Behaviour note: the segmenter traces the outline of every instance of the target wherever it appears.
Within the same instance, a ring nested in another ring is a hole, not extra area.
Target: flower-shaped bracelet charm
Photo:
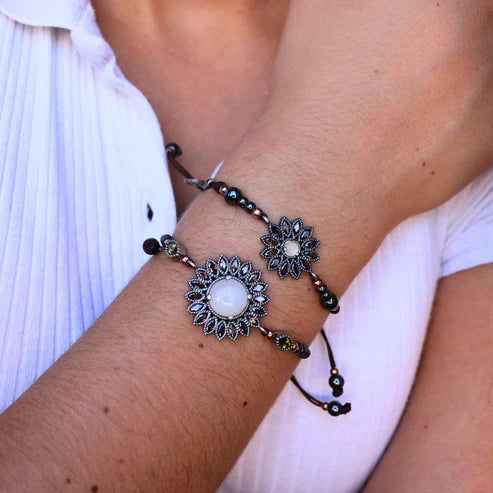
[[[268,270],[277,270],[280,278],[284,278],[290,274],[294,279],[299,279],[302,271],[312,273],[311,263],[320,259],[315,249],[319,246],[320,241],[313,237],[313,227],[303,227],[302,219],[298,218],[292,221],[283,216],[280,221],[279,225],[272,223],[268,225],[270,234],[262,237],[261,240],[266,247],[262,251],[260,255],[268,260]]]
[[[260,325],[259,319],[267,314],[264,305],[269,302],[269,297],[265,294],[268,284],[261,281],[261,272],[253,269],[250,262],[242,262],[236,255],[230,259],[223,255],[216,260],[207,259],[204,268],[196,268],[196,277],[188,281],[191,291],[187,292],[185,296],[190,303],[186,310],[194,316],[193,324],[203,326],[204,335],[214,333],[219,340],[223,339],[226,335],[234,341],[239,335],[246,336],[250,335],[250,327],[256,327]]]

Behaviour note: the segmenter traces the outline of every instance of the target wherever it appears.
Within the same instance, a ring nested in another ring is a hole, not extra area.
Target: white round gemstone
[[[209,305],[214,312],[218,315],[225,318],[233,318],[238,316],[244,312],[249,303],[248,292],[244,285],[238,280],[233,278],[227,279],[223,278],[213,283],[209,290],[208,295],[210,296]]]
[[[283,245],[283,250],[284,252],[287,257],[293,257],[297,256],[300,252],[300,245],[297,241],[291,240],[287,240]]]

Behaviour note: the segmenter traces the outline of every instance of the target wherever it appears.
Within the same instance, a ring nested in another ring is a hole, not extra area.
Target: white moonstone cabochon
[[[284,242],[283,247],[284,253],[289,257],[294,257],[298,255],[300,251],[300,244],[296,241],[292,240],[288,240]]]
[[[230,279],[220,279],[211,286],[208,293],[210,298],[208,299],[209,305],[216,314],[225,318],[235,317],[243,313],[249,303],[248,292],[244,285],[236,279],[232,278]]]

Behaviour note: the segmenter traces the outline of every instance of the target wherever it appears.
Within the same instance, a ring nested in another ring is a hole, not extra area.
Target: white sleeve
[[[450,201],[448,214],[448,226],[441,261],[441,276],[446,276],[455,272],[473,267],[482,264],[493,262],[493,166],[481,174]]]

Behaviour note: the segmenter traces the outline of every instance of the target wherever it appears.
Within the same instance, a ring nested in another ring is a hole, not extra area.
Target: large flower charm
[[[219,340],[223,339],[226,335],[234,341],[239,335],[246,336],[250,335],[250,327],[256,327],[260,325],[259,318],[264,317],[267,313],[264,306],[270,299],[265,293],[268,286],[267,283],[261,281],[261,271],[253,270],[251,262],[242,263],[239,257],[235,256],[229,259],[223,255],[216,261],[207,258],[204,268],[196,268],[196,277],[188,281],[191,290],[184,295],[190,304],[186,310],[194,316],[194,324],[203,326],[204,335],[214,333]]]
[[[261,240],[266,246],[259,255],[269,260],[267,266],[269,270],[277,270],[280,277],[284,278],[290,274],[293,278],[298,279],[302,271],[312,272],[311,262],[317,261],[319,257],[315,250],[321,242],[317,239],[313,237],[313,227],[304,227],[300,217],[292,221],[283,216],[280,221],[279,225],[271,223],[269,225],[270,234],[262,237]]]

